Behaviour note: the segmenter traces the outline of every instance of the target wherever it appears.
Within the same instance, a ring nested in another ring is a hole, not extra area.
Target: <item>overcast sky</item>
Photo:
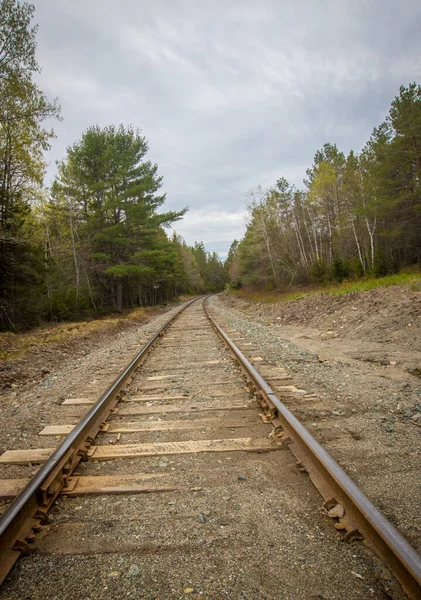
[[[299,187],[317,149],[327,142],[336,143],[342,151],[360,150],[374,127],[383,120],[400,85],[421,80],[421,2],[417,0],[273,0],[35,0],[35,20],[39,25],[37,57],[42,69],[38,84],[49,97],[59,97],[64,121],[53,125],[57,135],[50,154],[49,180],[55,172],[54,161],[65,157],[65,150],[91,125],[130,124],[141,129],[150,146],[149,158],[158,163],[167,196],[165,210],[189,206],[189,213],[175,228],[189,243],[202,239],[208,249],[224,257],[233,239],[242,235],[245,227],[245,191],[257,185],[270,186],[282,175]]]

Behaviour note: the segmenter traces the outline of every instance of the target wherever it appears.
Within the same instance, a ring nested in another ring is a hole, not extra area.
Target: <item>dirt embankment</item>
[[[327,339],[332,350],[339,348],[350,356],[357,352],[357,358],[382,364],[399,364],[410,372],[421,375],[421,292],[412,291],[409,286],[394,286],[386,288],[379,288],[364,292],[353,292],[339,296],[326,293],[313,294],[287,302],[266,303],[262,302],[254,302],[230,295],[224,299],[229,306],[237,308],[247,316],[268,325],[282,326],[283,332],[299,335],[303,341],[305,337],[321,343],[308,344],[314,351],[323,350],[327,347],[322,342]]]

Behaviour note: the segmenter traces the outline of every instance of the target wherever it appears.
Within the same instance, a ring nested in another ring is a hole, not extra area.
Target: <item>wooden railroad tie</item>
[[[272,451],[280,448],[268,438],[236,438],[234,439],[204,440],[196,441],[165,442],[148,444],[135,444],[107,446],[91,446],[87,453],[90,460],[112,460],[118,458],[131,458],[166,455],[217,452],[250,451]],[[0,457],[0,464],[18,464],[22,465],[33,464],[40,464],[46,461],[54,451],[53,447],[43,449],[15,450],[5,451]]]

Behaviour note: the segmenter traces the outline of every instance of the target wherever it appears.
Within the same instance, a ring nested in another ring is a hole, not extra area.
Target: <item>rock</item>
[[[397,365],[397,361],[395,361],[391,360],[390,362],[389,360],[389,364],[392,366],[393,366]]]
[[[357,578],[362,580],[364,579],[362,575],[353,571],[350,572]]]
[[[344,507],[340,504],[338,504],[332,508],[328,511],[328,516],[331,518],[341,518],[345,515],[345,511]]]
[[[340,530],[345,530],[346,528],[345,524],[341,522],[337,522],[339,523],[335,523],[335,529]]]
[[[194,592],[194,588],[185,588],[184,591],[185,594],[190,594]]]
[[[127,574],[127,577],[131,577],[139,575],[140,571],[140,570],[139,566],[134,564],[135,565],[131,565],[129,570]]]
[[[108,577],[118,577],[120,576],[120,572],[116,571],[115,571],[108,573]]]
[[[207,519],[204,514],[200,513],[199,513],[196,518],[196,521],[199,523],[203,523],[207,522]]]
[[[44,366],[41,370],[41,373],[44,375],[49,374],[51,372],[49,368],[45,367]]]

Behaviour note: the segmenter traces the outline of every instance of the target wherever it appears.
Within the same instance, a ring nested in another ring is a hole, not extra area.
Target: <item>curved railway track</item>
[[[12,500],[0,521],[0,578],[3,582],[19,557],[28,553],[32,543],[38,550],[20,564],[22,578],[12,573],[0,589],[0,598],[20,598],[27,573],[54,564],[54,570],[68,573],[67,595],[60,593],[61,598],[75,598],[93,577],[84,561],[87,555],[98,557],[94,571],[105,573],[106,587],[91,598],[113,598],[116,589],[130,598],[175,598],[190,594],[196,598],[385,598],[378,573],[382,563],[392,572],[410,598],[421,598],[421,558],[284,405],[281,398],[299,393],[287,372],[254,358],[252,346],[232,332],[231,339],[206,311],[203,298],[183,305],[178,313],[154,335],[98,401],[91,397],[66,399],[63,404],[72,410],[72,421],[46,426],[39,435],[64,438],[57,449],[7,450],[0,458],[0,464],[21,465],[23,473],[37,464],[43,465],[29,481],[24,477],[0,481],[1,498]],[[29,598],[55,597],[46,583]],[[138,577],[145,595],[131,596],[131,586]],[[308,483],[310,477],[323,498],[323,511],[314,488]],[[60,511],[49,524],[50,508]],[[377,560],[365,548],[375,552]]]

